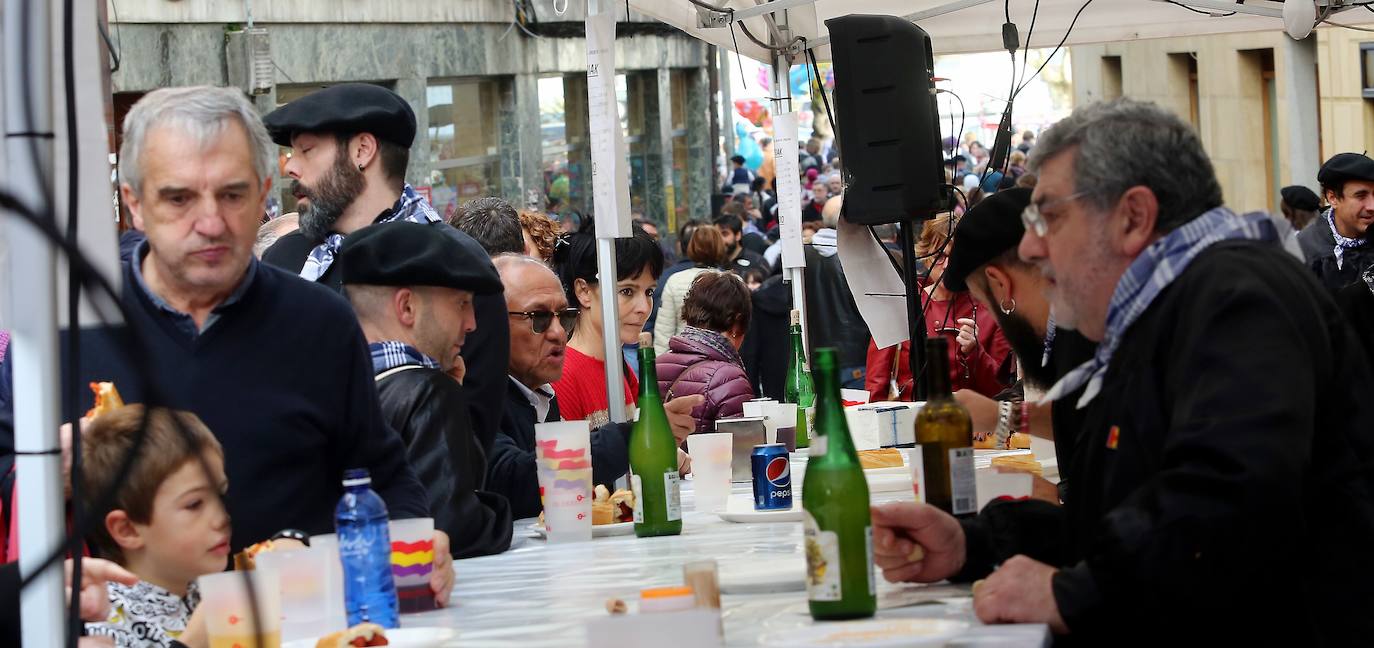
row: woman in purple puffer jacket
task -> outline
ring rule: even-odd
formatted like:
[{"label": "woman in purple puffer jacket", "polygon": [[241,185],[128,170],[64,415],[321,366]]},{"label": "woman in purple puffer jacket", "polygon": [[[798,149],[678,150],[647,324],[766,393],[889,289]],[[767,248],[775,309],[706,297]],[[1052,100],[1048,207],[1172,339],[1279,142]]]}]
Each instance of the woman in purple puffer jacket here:
[{"label": "woman in purple puffer jacket", "polygon": [[695,432],[712,432],[717,419],[742,416],[744,402],[755,397],[738,352],[748,328],[751,314],[751,293],[743,281],[733,273],[712,270],[701,273],[693,282],[683,304],[681,315],[687,327],[669,340],[667,353],[657,357],[656,365],[659,387],[665,403],[677,397],[701,394],[705,397],[704,403],[693,410],[692,415],[698,422]]}]

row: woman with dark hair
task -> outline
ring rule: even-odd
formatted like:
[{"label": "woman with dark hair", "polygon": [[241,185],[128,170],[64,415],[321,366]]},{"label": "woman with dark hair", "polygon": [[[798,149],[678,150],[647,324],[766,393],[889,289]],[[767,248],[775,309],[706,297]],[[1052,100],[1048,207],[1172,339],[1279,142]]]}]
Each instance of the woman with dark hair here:
[{"label": "woman with dark hair", "polygon": [[656,363],[660,392],[666,404],[677,397],[702,394],[706,400],[691,413],[697,420],[697,432],[711,432],[717,419],[737,417],[743,414],[743,403],[755,396],[739,353],[751,316],[751,294],[742,279],[730,272],[707,270],[696,276],[683,304],[682,315],[687,327],[668,341],[668,352],[658,357]]},{"label": "woman with dark hair", "polygon": [[726,251],[724,240],[716,227],[697,227],[685,247],[686,255],[694,265],[673,275],[665,284],[659,298],[660,304],[653,331],[655,351],[659,356],[667,352],[669,340],[686,326],[682,311],[685,299],[696,278],[705,272],[719,267],[725,261]]},{"label": "woman with dark hair", "polygon": [[[609,420],[609,392],[605,378],[605,356],[603,342],[602,301],[604,296],[598,275],[595,235],[588,231],[566,236],[558,245],[554,255],[554,264],[571,306],[580,308],[580,315],[567,347],[562,378],[553,384],[562,420],[587,419],[595,429]],[[617,281],[611,286],[618,304],[619,320],[619,338],[622,345],[636,342],[651,311],[657,279],[663,270],[664,256],[656,242],[641,229],[636,228],[632,237],[616,239]],[[638,382],[633,371],[626,367],[623,389],[626,404],[634,404],[637,398]]]}]

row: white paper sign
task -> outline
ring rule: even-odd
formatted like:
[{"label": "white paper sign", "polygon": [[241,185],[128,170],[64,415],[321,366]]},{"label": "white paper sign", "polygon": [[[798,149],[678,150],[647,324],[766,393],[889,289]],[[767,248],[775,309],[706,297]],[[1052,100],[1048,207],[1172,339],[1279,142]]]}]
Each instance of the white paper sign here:
[{"label": "white paper sign", "polygon": [[805,267],[801,227],[801,189],[799,175],[797,115],[793,112],[776,115],[773,120],[775,167],[777,181],[779,226],[782,245],[782,267],[787,268]]},{"label": "white paper sign", "polygon": [[838,253],[845,270],[845,278],[859,310],[870,331],[877,349],[884,349],[909,339],[904,282],[892,264],[889,256],[867,227],[851,224],[842,217],[839,223],[837,238]]},{"label": "white paper sign", "polygon": [[631,236],[628,179],[624,163],[627,158],[627,151],[619,117],[616,95],[615,41],[616,23],[613,11],[603,11],[586,17],[589,131],[592,167],[592,188],[597,238],[615,238]]}]

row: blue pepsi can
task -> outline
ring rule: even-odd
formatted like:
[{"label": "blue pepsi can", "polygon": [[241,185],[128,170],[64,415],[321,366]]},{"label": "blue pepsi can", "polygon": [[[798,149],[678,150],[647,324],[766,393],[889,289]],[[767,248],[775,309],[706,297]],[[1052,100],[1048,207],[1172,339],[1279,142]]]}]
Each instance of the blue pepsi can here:
[{"label": "blue pepsi can", "polygon": [[788,450],[783,443],[755,445],[751,454],[752,479],[755,510],[783,510],[792,508],[792,491]]}]

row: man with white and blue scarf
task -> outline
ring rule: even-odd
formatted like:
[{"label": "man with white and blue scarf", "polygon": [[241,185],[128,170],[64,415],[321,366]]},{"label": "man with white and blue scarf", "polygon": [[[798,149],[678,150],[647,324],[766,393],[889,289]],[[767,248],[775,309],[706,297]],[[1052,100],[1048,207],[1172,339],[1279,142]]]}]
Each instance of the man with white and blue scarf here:
[{"label": "man with white and blue scarf", "polygon": [[1374,161],[1365,155],[1354,153],[1340,153],[1329,159],[1321,168],[1317,177],[1329,207],[1298,233],[1298,240],[1308,265],[1323,284],[1333,293],[1360,279],[1362,274],[1374,264],[1374,244],[1367,239],[1370,225],[1374,223]]},{"label": "man with white and blue scarf", "polygon": [[282,172],[292,178],[291,191],[298,201],[300,231],[282,237],[262,255],[264,261],[341,291],[340,273],[335,270],[335,258],[346,236],[370,224],[403,220],[446,227],[437,211],[404,180],[417,120],[408,102],[390,90],[373,84],[351,83],[332,86],[303,97],[269,113],[263,120],[275,144],[292,149]]},{"label": "man with white and blue scarf", "polygon": [[974,580],[974,608],[981,621],[1048,623],[1062,642],[1089,645],[1151,644],[1318,645],[1361,643],[1374,633],[1374,464],[1374,379],[1354,335],[1325,289],[1276,243],[1276,230],[1265,214],[1238,215],[1223,207],[1221,186],[1194,130],[1176,115],[1153,104],[1124,99],[1082,107],[1044,133],[1029,161],[1040,178],[1026,212],[1020,256],[1042,268],[1057,323],[1100,343],[1095,356],[1063,377],[1046,396],[1052,400],[1083,388],[1075,403],[1084,418],[1071,460],[1059,467],[1074,489],[1062,508],[1040,501],[993,502],[972,519],[958,521],[932,507],[898,503],[874,511],[874,553],[888,580]]}]

